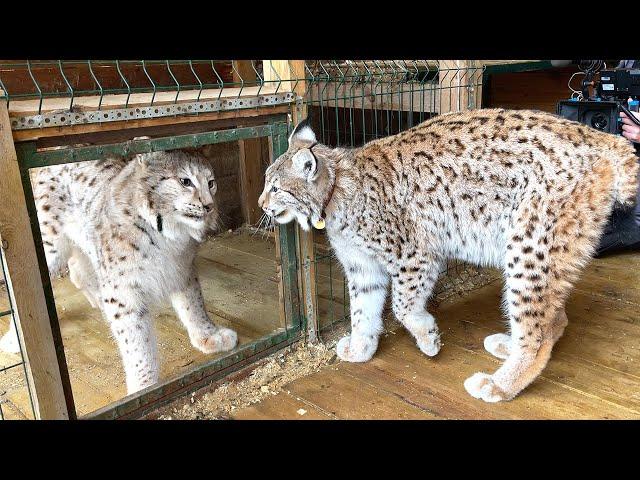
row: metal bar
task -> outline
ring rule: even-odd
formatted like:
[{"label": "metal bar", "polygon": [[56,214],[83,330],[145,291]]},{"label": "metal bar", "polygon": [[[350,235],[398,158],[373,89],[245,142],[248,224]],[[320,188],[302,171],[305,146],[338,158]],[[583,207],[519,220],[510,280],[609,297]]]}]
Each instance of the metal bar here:
[{"label": "metal bar", "polygon": [[93,71],[91,60],[87,60],[89,70],[92,78],[96,84],[100,93],[100,96],[98,106],[98,110],[101,110],[101,107],[104,95],[104,92],[101,84],[97,78]]},{"label": "metal bar", "polygon": [[122,72],[120,68],[120,62],[116,60],[116,68],[127,89],[127,97],[125,103],[125,108],[129,107],[128,106],[131,94],[131,88],[126,78]]},{"label": "metal bar", "polygon": [[181,85],[180,84],[172,72],[169,60],[167,60],[166,63],[167,68],[169,73],[177,87],[176,98],[175,96],[174,103],[177,103],[181,89]]},{"label": "metal bar", "polygon": [[[181,115],[193,115],[201,113],[247,109],[286,104],[295,102],[295,94],[291,92],[286,93],[263,95],[256,97],[233,98],[222,100],[202,100],[194,102],[162,105],[157,105],[153,107],[136,107],[95,111],[62,112],[58,111],[29,116],[14,115],[10,118],[12,130],[22,130],[93,123],[101,123],[134,120]],[[127,105],[130,98],[127,97]]]},{"label": "metal bar", "polygon": [[64,70],[63,65],[61,60],[58,60],[58,64],[61,75],[67,87],[67,89],[70,94],[70,101],[69,110],[72,110],[73,106],[74,98],[74,90],[67,78],[64,72]]},{"label": "metal bar", "polygon": [[188,392],[193,391],[246,366],[300,339],[300,327],[270,334],[255,341],[241,346],[221,357],[212,360],[196,367],[187,373],[178,374],[163,382],[131,395],[82,417],[82,419],[103,419],[138,418],[150,410],[155,409]]},{"label": "metal bar", "polygon": [[42,91],[38,83],[35,78],[31,69],[31,62],[27,61],[28,72],[38,92],[39,99],[38,114],[40,114],[42,110],[43,96]]},{"label": "metal bar", "polygon": [[[3,372],[7,371],[13,368],[20,367],[18,366],[24,365],[24,362],[18,362],[18,363],[8,366],[4,367],[0,367],[0,373]],[[33,405],[32,406],[33,408]]]},{"label": "metal bar", "polygon": [[157,90],[157,87],[155,83],[148,72],[146,68],[145,60],[142,60],[142,64],[143,70],[145,74],[149,80],[153,88],[153,92],[152,97],[150,102],[150,106],[152,106],[154,101]]},{"label": "metal bar", "polygon": [[244,139],[268,136],[278,128],[274,125],[263,125],[261,126],[236,128],[232,129],[149,139],[134,140],[124,143],[40,151],[36,153],[34,144],[17,143],[16,148],[25,168],[34,168],[53,165],[94,160],[110,155],[119,156],[150,152],[202,146],[210,144],[234,141]]},{"label": "metal bar", "polygon": [[196,73],[193,66],[193,62],[189,59],[189,65],[192,73],[198,82],[200,88],[199,89],[198,95],[196,101],[199,101],[203,88],[203,84],[199,77]]}]

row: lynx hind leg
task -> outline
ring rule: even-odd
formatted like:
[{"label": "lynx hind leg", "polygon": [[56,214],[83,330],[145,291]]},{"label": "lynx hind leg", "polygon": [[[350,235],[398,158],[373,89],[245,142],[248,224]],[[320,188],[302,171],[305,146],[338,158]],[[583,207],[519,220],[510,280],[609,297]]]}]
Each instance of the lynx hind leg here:
[{"label": "lynx hind leg", "polygon": [[420,350],[428,356],[435,356],[441,348],[441,342],[438,328],[434,317],[426,311],[426,304],[431,294],[440,272],[441,262],[434,260],[422,260],[422,264],[418,265],[409,263],[401,267],[399,271],[393,274],[392,285],[392,307],[396,317],[414,337]]},{"label": "lynx hind leg", "polygon": [[20,353],[20,345],[15,325],[12,318],[9,323],[9,330],[5,334],[0,340],[0,351],[8,353],[13,353],[15,354]]},{"label": "lynx hind leg", "polygon": [[205,307],[200,284],[197,275],[194,269],[184,289],[171,295],[171,301],[177,315],[187,330],[192,344],[197,349],[208,354],[231,350],[237,345],[238,337],[234,330],[214,324],[210,319]]},{"label": "lynx hind leg", "polygon": [[[538,197],[519,210],[519,218],[511,233],[507,247],[505,275],[506,279],[505,302],[507,308],[511,332],[511,340],[508,344],[508,356],[502,366],[492,375],[477,373],[465,381],[465,387],[472,396],[490,402],[512,399],[541,373],[551,356],[552,347],[561,335],[567,322],[564,305],[573,284],[592,253],[611,206],[609,196],[600,191],[590,195],[574,196],[563,203],[541,208]],[[585,187],[586,191],[600,187],[593,182]],[[491,340],[506,340],[502,337]]]},{"label": "lynx hind leg", "polygon": [[[503,333],[496,334],[490,335],[484,339],[484,348],[490,353],[496,357],[501,359],[505,359],[509,356],[511,349],[511,344],[512,340],[511,335]],[[555,343],[561,337],[568,322],[568,321],[564,307],[557,315],[552,325],[552,334]]]},{"label": "lynx hind leg", "polygon": [[101,308],[99,300],[100,295],[98,281],[93,266],[83,252],[75,249],[68,261],[69,275],[72,282],[85,296],[93,308]]},{"label": "lynx hind leg", "polygon": [[345,271],[349,286],[351,325],[351,334],[342,338],[336,346],[336,353],[341,360],[352,362],[365,362],[371,359],[377,350],[379,337],[383,330],[382,313],[387,292],[388,282],[388,274],[376,259],[360,253],[353,255],[341,255],[340,259]]},{"label": "lynx hind leg", "polygon": [[59,174],[65,166],[41,168],[36,174],[32,175],[32,183],[38,218],[45,254],[49,271],[52,276],[58,276],[62,274],[67,266],[67,262],[71,254],[72,244],[63,231],[63,225],[66,202],[70,200],[68,191],[61,181],[62,175]]}]

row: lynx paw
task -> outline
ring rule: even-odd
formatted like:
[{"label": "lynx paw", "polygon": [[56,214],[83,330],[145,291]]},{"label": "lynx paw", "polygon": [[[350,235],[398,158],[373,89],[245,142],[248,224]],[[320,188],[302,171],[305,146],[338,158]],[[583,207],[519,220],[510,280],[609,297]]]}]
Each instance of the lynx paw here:
[{"label": "lynx paw", "polygon": [[344,336],[338,343],[336,347],[337,356],[343,361],[356,362],[365,362],[371,359],[377,349],[378,342],[375,338],[359,336],[361,337]]},{"label": "lynx paw", "polygon": [[18,338],[14,330],[9,330],[0,340],[0,350],[9,353],[13,353],[15,354],[20,353],[20,347]]},{"label": "lynx paw", "polygon": [[490,353],[496,357],[501,359],[505,359],[510,355],[511,336],[504,334],[496,334],[488,336],[484,339],[484,348]]},{"label": "lynx paw", "polygon": [[441,348],[441,342],[440,337],[438,332],[430,333],[421,338],[417,338],[417,344],[420,350],[426,355],[431,357],[437,355]]},{"label": "lynx paw", "polygon": [[191,338],[193,346],[204,353],[208,354],[227,351],[233,349],[237,343],[237,333],[229,328],[221,327],[209,333],[196,336]]},{"label": "lynx paw", "polygon": [[464,382],[464,386],[468,393],[475,398],[483,400],[486,402],[493,403],[508,399],[505,393],[495,384],[491,375],[479,372],[481,373],[476,373],[470,377]]}]

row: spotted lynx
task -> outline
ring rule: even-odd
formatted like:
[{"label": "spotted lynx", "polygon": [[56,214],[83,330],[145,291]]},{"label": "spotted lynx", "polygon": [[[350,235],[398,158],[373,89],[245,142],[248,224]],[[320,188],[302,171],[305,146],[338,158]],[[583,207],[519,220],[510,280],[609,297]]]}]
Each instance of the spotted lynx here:
[{"label": "spotted lynx", "polygon": [[638,167],[634,149],[628,141],[543,112],[489,109],[442,115],[396,135],[374,141],[355,149],[330,148],[318,143],[312,129],[303,122],[291,135],[289,148],[266,172],[265,188],[259,201],[263,210],[281,224],[296,220],[305,230],[326,225],[327,235],[348,279],[351,305],[351,335],[339,340],[336,354],[345,361],[364,362],[374,356],[382,328],[381,313],[390,281],[394,314],[415,338],[421,351],[432,357],[442,348],[435,318],[424,309],[443,264],[449,257],[502,269],[505,277],[504,304],[511,333],[490,335],[484,341],[485,349],[505,362],[494,374],[476,373],[463,383],[473,397],[492,403],[513,398],[539,375],[550,358],[552,348],[568,324],[564,306],[572,286],[591,255],[615,202],[630,204],[635,196]]},{"label": "spotted lynx", "polygon": [[[110,159],[41,169],[32,179],[47,262],[51,275],[62,274],[68,265],[70,279],[85,295],[94,308],[99,308],[109,323],[122,357],[128,393],[132,393],[157,382],[159,374],[157,347],[149,310],[156,304],[170,299],[179,318],[186,328],[194,347],[207,354],[232,349],[236,344],[238,335],[232,330],[214,325],[207,314],[194,265],[195,251],[219,217],[214,197],[217,188],[212,171],[197,153],[182,151],[142,154],[132,160]],[[0,344],[5,350],[15,350],[17,346],[16,333],[10,330]]]}]

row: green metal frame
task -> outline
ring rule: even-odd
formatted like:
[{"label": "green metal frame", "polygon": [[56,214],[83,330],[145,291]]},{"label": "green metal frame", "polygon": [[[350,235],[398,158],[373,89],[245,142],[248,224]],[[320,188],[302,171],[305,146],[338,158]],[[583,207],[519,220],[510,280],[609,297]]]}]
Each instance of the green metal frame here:
[{"label": "green metal frame", "polygon": [[[110,155],[120,156],[148,152],[183,148],[262,137],[271,137],[273,158],[280,156],[288,147],[288,128],[285,115],[270,120],[270,124],[215,131],[125,142],[98,146],[76,147],[38,152],[34,141],[15,144],[27,208],[29,214],[55,346],[70,418],[75,419],[76,413],[52,287],[47,266],[28,169],[60,164],[94,160]],[[285,324],[283,328],[181,374],[91,413],[84,418],[115,418],[140,416],[147,411],[215,380],[299,339],[305,323],[301,310],[297,280],[296,233],[293,225],[279,226],[281,266],[281,280],[284,284]]]}]

